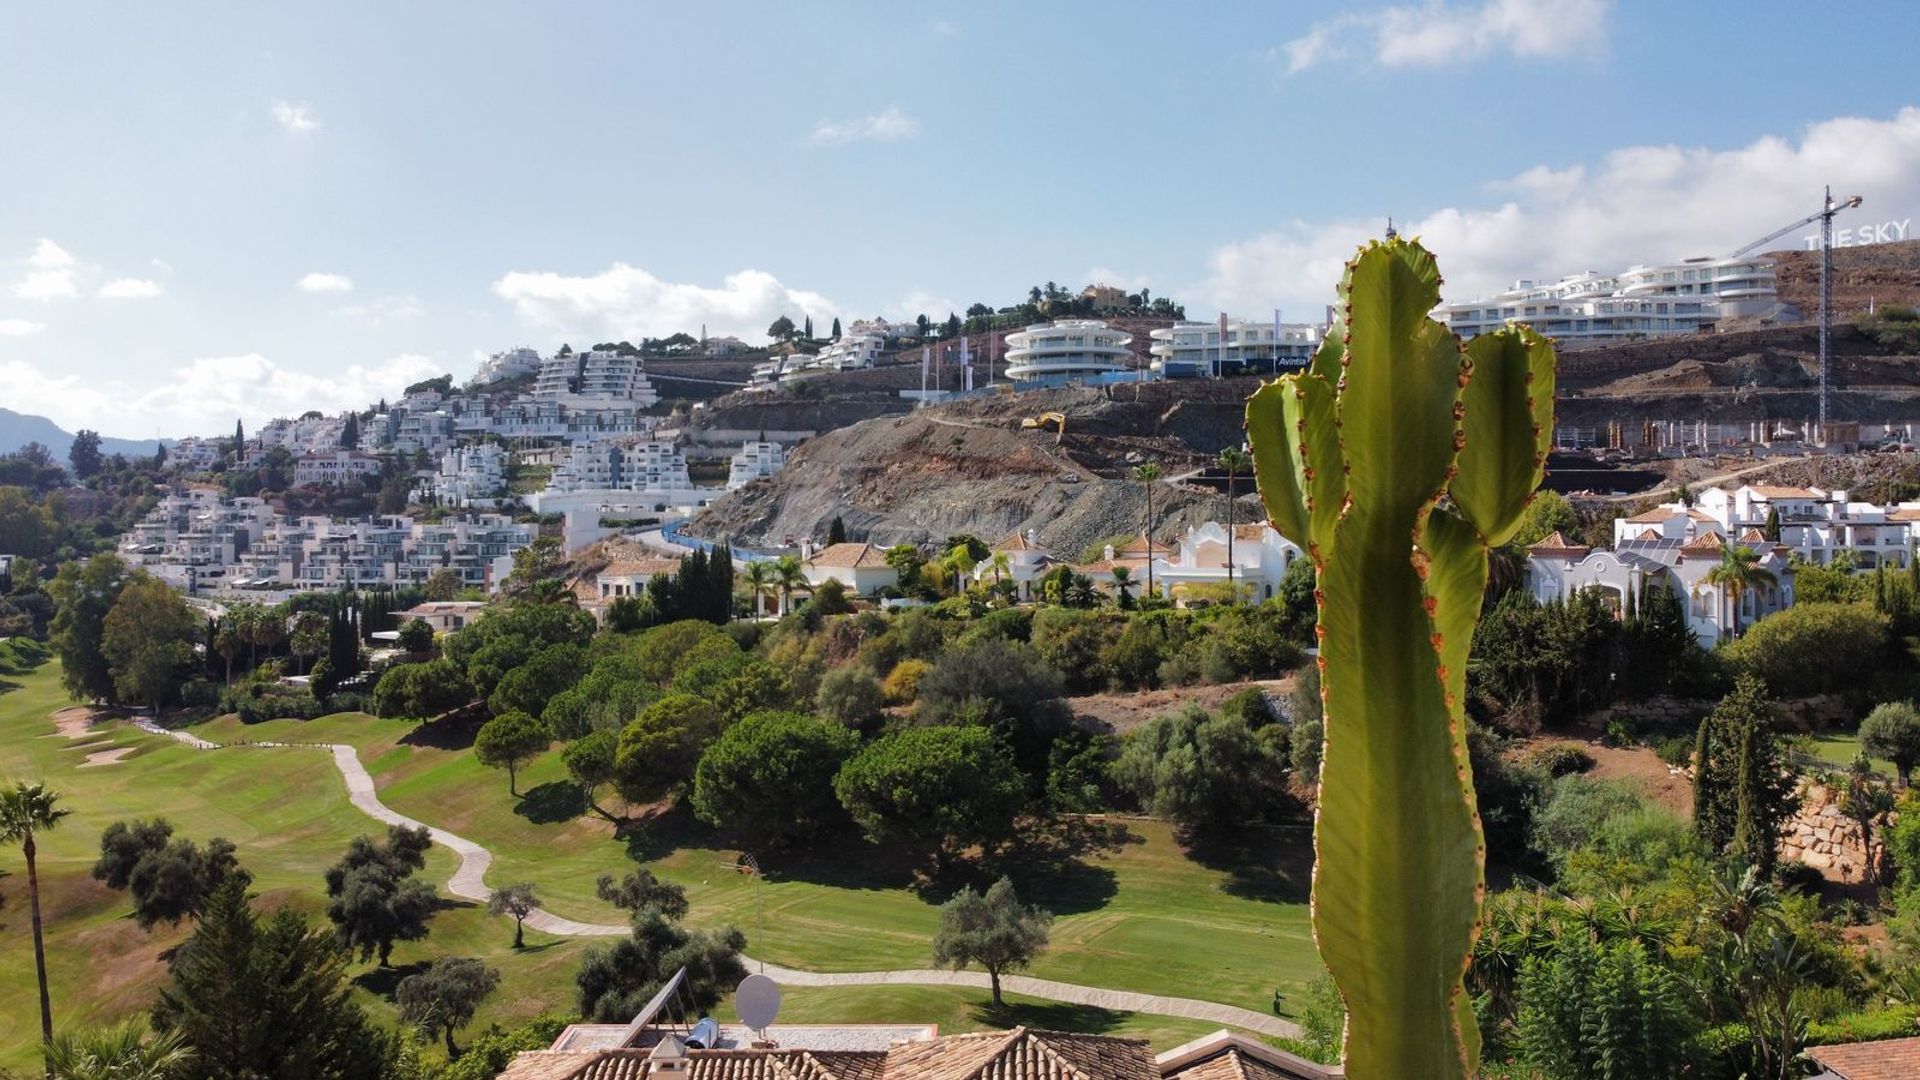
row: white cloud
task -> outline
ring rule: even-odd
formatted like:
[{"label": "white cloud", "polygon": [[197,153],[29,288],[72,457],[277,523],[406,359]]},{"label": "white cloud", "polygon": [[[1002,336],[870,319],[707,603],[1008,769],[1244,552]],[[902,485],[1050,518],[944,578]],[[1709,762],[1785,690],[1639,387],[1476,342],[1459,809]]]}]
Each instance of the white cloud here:
[{"label": "white cloud", "polygon": [[751,341],[763,338],[767,327],[783,313],[798,321],[809,314],[818,323],[832,318],[837,308],[822,294],[790,288],[765,271],[745,270],[728,276],[719,288],[663,281],[642,269],[617,262],[604,272],[587,276],[511,271],[492,285],[495,294],[511,303],[525,321],[580,340],[632,340],[684,331],[696,334],[703,323],[710,334],[732,334]]},{"label": "white cloud", "polygon": [[76,265],[76,259],[68,252],[50,239],[41,238],[37,244],[34,252],[26,261],[35,268],[48,270],[70,268]]},{"label": "white cloud", "polygon": [[297,288],[305,292],[318,293],[350,292],[354,287],[351,279],[345,275],[322,272],[311,272],[300,278],[296,283]]},{"label": "white cloud", "polygon": [[814,127],[808,141],[815,146],[836,146],[865,141],[888,142],[910,138],[919,132],[921,123],[895,106],[890,106],[880,112],[858,119],[842,121],[821,121]]},{"label": "white cloud", "polygon": [[76,296],[75,272],[71,269],[39,270],[30,272],[12,287],[16,298],[44,302],[59,299],[67,299]]},{"label": "white cloud", "polygon": [[168,371],[154,383],[142,384],[122,381],[105,385],[76,376],[51,377],[25,361],[0,362],[0,383],[21,390],[21,399],[71,431],[82,426],[130,437],[162,431],[170,435],[225,433],[239,417],[251,428],[275,416],[296,415],[313,408],[331,413],[398,396],[406,385],[443,373],[446,369],[429,357],[404,353],[373,364],[352,364],[317,375],[290,370],[255,352],[241,355],[195,358]]},{"label": "white cloud", "polygon": [[[1590,269],[1603,272],[1703,255],[1723,255],[1817,209],[1823,184],[1832,183],[1837,194],[1863,194],[1866,204],[1840,221],[1860,225],[1913,217],[1920,208],[1920,107],[1905,107],[1890,119],[1838,118],[1811,125],[1796,140],[1769,135],[1737,149],[1641,145],[1618,149],[1589,165],[1554,168],[1541,165],[1490,186],[1502,200],[1493,205],[1440,207],[1415,220],[1395,222],[1405,234],[1418,235],[1442,259],[1449,299],[1467,299],[1497,291],[1519,278],[1549,278]],[[1280,303],[1291,318],[1318,318],[1355,246],[1384,228],[1380,219],[1294,221],[1282,228],[1215,250],[1209,279],[1183,292],[1196,312],[1204,301],[1237,312],[1262,312]],[[1773,248],[1799,248],[1803,230],[1778,239]]]},{"label": "white cloud", "polygon": [[38,333],[45,329],[44,324],[18,318],[0,319],[0,337],[23,337]]},{"label": "white cloud", "polygon": [[1477,4],[1432,0],[1417,6],[1394,6],[1374,12],[1344,14],[1313,25],[1306,34],[1283,45],[1289,75],[1331,60],[1367,56],[1383,66],[1441,66],[1503,52],[1521,58],[1563,57],[1603,51],[1612,0],[1484,0]]},{"label": "white cloud", "polygon": [[938,19],[931,24],[931,28],[935,34],[942,36],[956,36],[960,31],[958,25],[948,19]]},{"label": "white cloud", "polygon": [[274,120],[290,133],[298,135],[308,134],[320,128],[320,122],[306,105],[280,101],[274,104],[270,111]]},{"label": "white cloud", "polygon": [[909,321],[924,313],[935,322],[943,322],[947,314],[963,312],[966,305],[957,304],[951,297],[935,293],[923,288],[916,288],[900,299],[895,308],[900,319]]},{"label": "white cloud", "polygon": [[416,295],[409,294],[397,294],[373,298],[365,303],[346,305],[333,309],[333,315],[361,320],[376,326],[397,320],[415,317],[424,314],[424,308]]},{"label": "white cloud", "polygon": [[160,296],[163,290],[158,283],[149,279],[121,278],[107,282],[100,287],[98,294],[101,298],[120,299],[150,298]]}]

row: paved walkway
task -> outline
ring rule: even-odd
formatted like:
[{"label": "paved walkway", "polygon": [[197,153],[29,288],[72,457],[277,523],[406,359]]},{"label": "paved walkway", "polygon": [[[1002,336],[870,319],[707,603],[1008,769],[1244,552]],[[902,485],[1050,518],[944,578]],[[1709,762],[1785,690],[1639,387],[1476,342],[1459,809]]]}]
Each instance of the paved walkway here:
[{"label": "paved walkway", "polygon": [[[1295,1038],[1302,1034],[1297,1025],[1272,1015],[1220,1003],[1094,987],[1009,974],[1000,980],[1005,991],[1059,1002],[1199,1020],[1256,1031],[1263,1034]],[[452,895],[485,904],[490,892],[484,881],[492,854],[478,844],[394,811],[379,800],[374,780],[348,744],[258,742],[229,744],[233,747],[302,747],[328,750],[345,781],[351,803],[367,815],[384,823],[427,828],[433,840],[459,855],[459,864],[446,885]],[[790,968],[742,956],[743,962],[786,986],[922,985],[991,988],[986,972],[915,969],[856,972],[817,972]],[[629,925],[583,923],[538,910],[528,915],[524,925],[542,932],[569,937],[626,936]],[[150,733],[170,737],[197,749],[229,748],[184,732],[164,729],[146,720],[135,720],[136,726]]]}]

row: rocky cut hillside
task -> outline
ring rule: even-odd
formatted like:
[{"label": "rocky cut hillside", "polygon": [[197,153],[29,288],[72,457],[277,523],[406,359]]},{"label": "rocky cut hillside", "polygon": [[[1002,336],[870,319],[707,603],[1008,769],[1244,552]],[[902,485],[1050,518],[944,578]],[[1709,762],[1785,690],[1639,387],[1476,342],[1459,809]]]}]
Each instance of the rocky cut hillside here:
[{"label": "rocky cut hillside", "polygon": [[[1225,446],[1238,445],[1245,398],[1256,384],[1250,379],[1205,383],[1151,383],[1106,389],[1079,387],[990,396],[863,422],[829,432],[800,445],[779,475],[731,493],[698,516],[689,528],[694,534],[764,548],[789,546],[804,538],[822,539],[835,516],[844,518],[851,535],[882,545],[939,540],[963,531],[994,541],[1014,531],[1036,530],[1042,543],[1068,557],[1106,536],[1138,533],[1146,521],[1146,489],[1130,477],[1134,465],[1151,459],[1169,479],[1201,469]],[[1209,488],[1162,481],[1153,491],[1157,538],[1170,539],[1192,524],[1226,516],[1222,494]],[[1067,414],[1067,434],[1021,428],[1020,420],[1046,411]],[[1256,519],[1249,478],[1241,480],[1241,522]]]}]

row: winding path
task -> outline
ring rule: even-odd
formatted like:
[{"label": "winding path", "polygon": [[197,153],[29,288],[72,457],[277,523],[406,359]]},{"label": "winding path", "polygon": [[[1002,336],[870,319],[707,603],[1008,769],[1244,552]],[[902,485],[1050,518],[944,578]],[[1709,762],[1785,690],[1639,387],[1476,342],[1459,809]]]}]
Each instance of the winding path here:
[{"label": "winding path", "polygon": [[[446,890],[461,898],[485,904],[491,894],[484,880],[493,856],[481,845],[394,811],[378,799],[376,784],[351,745],[273,742],[217,744],[186,732],[165,729],[147,720],[134,721],[142,731],[175,739],[196,749],[207,750],[247,746],[316,748],[329,751],[345,782],[351,804],[369,816],[384,823],[427,828],[434,842],[454,851],[460,862],[448,881]],[[1299,1026],[1275,1016],[1221,1003],[1087,986],[1020,975],[1006,975],[1000,980],[1005,991],[1049,1000],[1114,1010],[1173,1016],[1242,1028],[1268,1035],[1295,1038],[1301,1035]],[[985,972],[930,969],[907,969],[858,972],[816,972],[786,967],[742,956],[744,962],[787,986],[921,985],[990,988],[990,979]],[[524,924],[541,932],[568,937],[609,937],[629,934],[629,925],[585,923],[561,917],[543,909],[527,915]]]}]

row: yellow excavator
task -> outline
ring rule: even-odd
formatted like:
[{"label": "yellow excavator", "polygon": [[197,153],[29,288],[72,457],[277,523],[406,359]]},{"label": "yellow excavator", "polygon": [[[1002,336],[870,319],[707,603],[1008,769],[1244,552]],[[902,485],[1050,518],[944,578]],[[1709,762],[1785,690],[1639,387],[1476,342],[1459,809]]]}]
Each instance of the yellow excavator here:
[{"label": "yellow excavator", "polygon": [[1051,411],[1042,413],[1038,416],[1022,418],[1020,425],[1023,430],[1046,430],[1050,424],[1056,432],[1056,445],[1063,444],[1067,425],[1067,417],[1063,412]]}]

